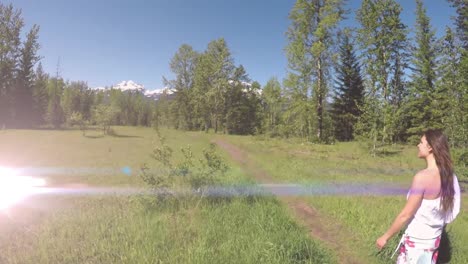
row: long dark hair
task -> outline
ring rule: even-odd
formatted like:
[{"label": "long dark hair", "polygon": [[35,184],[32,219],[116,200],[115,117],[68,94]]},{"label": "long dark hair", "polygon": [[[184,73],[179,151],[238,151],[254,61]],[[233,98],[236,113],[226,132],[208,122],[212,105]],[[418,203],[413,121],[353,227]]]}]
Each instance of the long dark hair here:
[{"label": "long dark hair", "polygon": [[450,153],[448,141],[446,137],[441,130],[427,130],[424,134],[428,143],[432,149],[433,154],[440,174],[441,182],[441,204],[442,210],[445,215],[452,212],[453,208],[454,198],[454,194],[455,192],[453,183],[454,179],[454,173],[453,164]]}]

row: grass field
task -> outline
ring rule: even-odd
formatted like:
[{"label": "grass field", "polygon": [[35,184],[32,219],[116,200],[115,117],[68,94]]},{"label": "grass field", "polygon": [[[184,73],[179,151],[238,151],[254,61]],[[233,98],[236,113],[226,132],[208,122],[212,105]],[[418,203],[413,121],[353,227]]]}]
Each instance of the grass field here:
[{"label": "grass field", "polygon": [[[169,201],[153,206],[144,203],[148,196],[99,194],[90,195],[70,195],[60,194],[32,197],[5,213],[0,214],[0,263],[338,263],[337,256],[320,241],[311,238],[305,229],[290,214],[286,207],[276,198],[265,196],[202,198],[192,196]],[[80,131],[46,131],[10,130],[0,131],[0,166],[27,167],[29,172],[42,175],[50,185],[83,188],[93,186],[118,188],[129,187],[140,188],[146,186],[139,176],[139,168],[144,164],[156,169],[161,168],[159,163],[150,157],[154,146],[159,144],[154,130],[146,128],[116,127],[116,136],[102,136],[96,131],[88,132],[85,138]],[[329,183],[366,183],[407,187],[416,171],[424,167],[424,163],[416,158],[415,147],[394,145],[385,156],[371,157],[363,147],[354,142],[327,146],[301,143],[291,140],[266,140],[256,137],[230,136],[163,130],[162,134],[167,137],[167,145],[174,149],[174,160],[183,160],[179,149],[190,145],[197,159],[213,138],[221,138],[246,150],[248,157],[279,183],[298,183],[318,186]],[[376,256],[375,241],[388,227],[404,203],[404,196],[354,195],[300,196],[329,219],[329,225],[342,225],[353,234],[353,238],[343,236],[339,241],[373,263],[393,263],[393,260]],[[467,206],[468,197],[464,195],[462,212],[455,222],[449,226],[453,246],[452,263],[468,263],[468,232],[464,226],[468,225]],[[229,171],[216,179],[222,184],[246,185],[255,183],[251,175],[230,159],[227,153],[218,150],[229,165]]]},{"label": "grass field", "polygon": [[[317,241],[309,238],[303,227],[297,224],[278,201],[271,197],[242,197],[212,198],[186,197],[151,206],[146,205],[147,196],[99,194],[75,195],[57,194],[32,197],[8,211],[0,213],[0,263],[337,263],[335,256]],[[79,187],[83,190],[92,186],[119,188],[126,187],[141,187],[146,186],[138,176],[140,167],[145,163],[156,170],[160,166],[150,156],[154,144],[158,144],[155,132],[147,128],[117,127],[117,136],[100,137],[99,132],[88,132],[84,138],[79,131],[40,131],[12,130],[0,131],[0,160],[2,166],[28,168],[26,172],[42,175],[51,186]],[[176,131],[163,131],[169,145],[174,149],[174,160],[183,158],[178,148],[190,145],[196,157],[200,157],[202,150],[209,145],[210,137],[200,133],[184,133]],[[231,168],[217,181],[228,184],[246,184],[254,182],[236,164],[228,162]],[[132,168],[131,174],[121,172],[121,168]]]},{"label": "grass field", "polygon": [[[247,150],[249,154],[248,158],[253,160],[279,182],[310,184],[321,184],[333,182],[356,183],[373,183],[408,188],[414,174],[425,166],[424,161],[418,159],[416,147],[408,146],[395,146],[384,156],[372,157],[364,147],[355,142],[326,145],[306,144],[293,141],[277,140],[265,140],[261,138],[249,137],[228,137],[229,141]],[[404,205],[405,201],[404,195],[396,196],[371,195],[361,196],[323,196],[303,197],[312,205],[330,217],[330,224],[342,223],[355,235],[354,239],[343,237],[343,243],[349,243],[359,254],[370,255],[378,263],[394,263],[395,259],[390,260],[376,256],[375,241],[379,236],[385,232]],[[466,227],[468,223],[468,197],[465,193],[462,198],[462,211],[456,221],[448,226],[452,244],[452,263],[468,263],[468,231]],[[397,237],[389,244],[395,244]]]}]

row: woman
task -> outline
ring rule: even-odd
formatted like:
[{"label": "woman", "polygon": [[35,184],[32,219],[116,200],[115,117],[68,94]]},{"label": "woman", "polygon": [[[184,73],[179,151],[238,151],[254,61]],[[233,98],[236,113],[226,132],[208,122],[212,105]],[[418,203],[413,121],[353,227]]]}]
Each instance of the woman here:
[{"label": "woman", "polygon": [[414,176],[412,184],[407,196],[407,201],[405,206],[386,233],[376,240],[376,244],[379,249],[382,249],[390,238],[395,234],[405,225],[409,223],[403,236],[398,246],[400,253],[396,263],[436,263],[438,254],[438,249],[443,228],[448,223],[452,222],[457,215],[460,209],[460,190],[457,178],[454,174],[452,161],[450,155],[447,138],[440,130],[428,130],[423,135],[418,146],[418,157],[426,160],[426,169],[420,171]]}]

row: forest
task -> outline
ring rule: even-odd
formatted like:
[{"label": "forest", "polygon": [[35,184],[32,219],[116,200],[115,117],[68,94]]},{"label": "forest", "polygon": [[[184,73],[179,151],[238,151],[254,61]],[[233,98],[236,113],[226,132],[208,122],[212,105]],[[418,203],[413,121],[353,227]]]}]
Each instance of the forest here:
[{"label": "forest", "polygon": [[41,63],[39,36],[41,26],[35,25],[26,32],[21,11],[10,5],[0,4],[0,128],[54,128],[79,127],[83,130],[97,125],[108,133],[111,125],[138,126],[163,126],[183,130],[245,135],[252,134],[274,137],[298,137],[305,141],[328,144],[338,141],[360,140],[368,142],[372,151],[393,143],[414,143],[426,128],[443,128],[449,137],[452,147],[467,147],[467,79],[468,73],[467,42],[467,2],[462,0],[450,0],[444,4],[450,4],[456,11],[452,27],[447,27],[442,37],[438,38],[422,1],[416,0],[415,27],[411,29],[400,20],[402,8],[396,0],[364,0],[356,12],[356,28],[340,28],[340,23],[352,10],[345,10],[345,2],[341,0],[325,1],[297,0],[289,14],[290,25],[285,35],[288,41],[285,51],[288,61],[287,75],[282,81],[273,76],[263,87],[251,78],[242,65],[236,63],[225,39],[221,37],[210,42],[204,51],[196,51],[188,44],[181,45],[169,64],[174,79],[164,79],[166,92],[157,100],[147,98],[140,91],[123,91],[116,89],[94,90],[83,80],[64,80],[60,74],[60,61],[55,73],[45,73]]}]

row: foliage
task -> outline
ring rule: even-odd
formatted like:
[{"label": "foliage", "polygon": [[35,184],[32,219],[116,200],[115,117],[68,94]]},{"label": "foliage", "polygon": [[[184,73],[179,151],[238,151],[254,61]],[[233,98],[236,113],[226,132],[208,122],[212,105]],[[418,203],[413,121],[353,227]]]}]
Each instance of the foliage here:
[{"label": "foliage", "polygon": [[[289,42],[286,50],[290,72],[288,74],[286,86],[293,90],[294,94],[291,98],[289,116],[300,116],[301,123],[299,132],[301,136],[310,140],[315,138],[319,141],[323,141],[324,115],[330,79],[330,72],[331,62],[330,60],[333,56],[332,48],[334,41],[336,27],[343,17],[343,0],[324,1],[320,0],[298,0],[294,5],[289,15],[291,22],[287,35]],[[315,120],[307,120],[313,110]],[[298,125],[293,125],[292,128],[297,129]]]},{"label": "foliage", "polygon": [[[159,205],[168,200],[178,203],[183,197],[194,195],[193,191],[203,196],[208,189],[227,172],[228,168],[227,164],[216,151],[216,145],[211,143],[209,148],[203,150],[202,158],[196,160],[190,146],[180,149],[183,156],[183,160],[179,162],[173,162],[173,149],[167,145],[165,136],[164,138],[158,128],[156,131],[159,143],[154,146],[151,157],[161,165],[160,170],[156,171],[149,168],[146,164],[141,167],[141,172],[140,176],[153,192],[155,197],[149,204]],[[191,191],[176,189],[177,185],[179,187],[191,187]]]},{"label": "foliage", "polygon": [[114,107],[107,105],[99,105],[93,109],[93,119],[96,124],[100,126],[102,130],[105,135],[110,133],[111,131],[111,127],[112,123],[115,118],[117,111]]},{"label": "foliage", "polygon": [[364,88],[363,81],[361,76],[359,63],[355,54],[349,31],[345,31],[341,37],[340,49],[338,66],[336,70],[336,79],[335,94],[332,106],[332,113],[334,121],[335,132],[335,136],[338,140],[347,141],[353,140],[354,126],[361,113],[360,107],[362,107],[364,99]]},{"label": "foliage", "polygon": [[365,72],[366,97],[363,109],[366,112],[359,118],[357,134],[362,137],[368,138],[372,140],[372,150],[375,151],[378,145],[391,143],[398,135],[395,135],[394,124],[400,123],[400,120],[396,120],[396,112],[399,106],[391,98],[397,98],[401,90],[401,85],[396,85],[396,89],[392,89],[392,83],[396,84],[401,82],[403,71],[404,73],[405,65],[401,60],[405,58],[404,54],[407,44],[407,27],[401,22],[400,15],[402,8],[395,0],[363,0],[361,6],[357,12],[357,19],[360,24],[357,35],[364,57],[363,63]]}]

